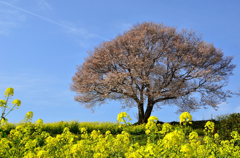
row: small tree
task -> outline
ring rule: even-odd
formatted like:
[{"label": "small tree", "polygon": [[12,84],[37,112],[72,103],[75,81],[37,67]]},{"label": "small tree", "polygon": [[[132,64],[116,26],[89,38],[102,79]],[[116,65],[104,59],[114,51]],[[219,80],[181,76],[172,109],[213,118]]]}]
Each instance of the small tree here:
[{"label": "small tree", "polygon": [[[230,64],[233,58],[228,56],[224,57],[222,50],[215,48],[213,44],[202,41],[202,35],[197,35],[195,31],[189,31],[185,29],[178,31],[175,27],[171,27],[151,22],[143,22],[145,23],[135,25],[128,31],[112,40],[102,43],[92,51],[88,52],[89,56],[81,66],[78,66],[77,71],[72,79],[73,83],[70,87],[71,91],[75,91],[79,95],[74,97],[74,100],[84,104],[86,108],[91,108],[93,113],[93,106],[103,104],[107,99],[112,100],[118,100],[126,105],[121,108],[130,107],[138,107],[138,124],[145,123],[150,116],[154,106],[159,109],[161,105],[177,105],[181,109],[176,112],[194,111],[202,106],[206,109],[206,104],[216,109],[218,104],[226,100],[226,97],[231,97],[232,91],[223,91],[221,88],[227,85],[228,76],[231,75],[235,65]],[[194,94],[199,94],[201,99],[199,101]],[[144,102],[146,107],[146,111],[144,111]]]}]

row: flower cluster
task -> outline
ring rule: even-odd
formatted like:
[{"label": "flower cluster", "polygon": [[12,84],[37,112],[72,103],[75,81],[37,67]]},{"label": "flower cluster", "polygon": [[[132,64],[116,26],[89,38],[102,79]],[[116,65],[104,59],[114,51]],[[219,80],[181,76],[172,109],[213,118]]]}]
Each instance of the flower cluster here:
[{"label": "flower cluster", "polygon": [[5,92],[4,96],[8,98],[5,100],[1,99],[0,102],[0,108],[1,106],[3,110],[2,113],[0,120],[0,130],[2,133],[4,138],[5,136],[6,138],[6,134],[3,129],[5,128],[3,127],[6,123],[7,124],[8,119],[6,117],[13,109],[14,111],[14,108],[17,104],[17,110],[21,104],[21,101],[17,99],[16,98],[13,102],[12,100],[13,106],[13,107],[5,116],[5,112],[6,108],[10,108],[7,105],[7,104],[9,97],[9,96],[13,96],[14,92],[14,89],[9,87],[8,87]]},{"label": "flower cluster", "polygon": [[[122,122],[123,122],[128,125],[131,125],[131,123],[129,122],[126,123],[125,117],[126,119],[126,116],[129,120],[130,121],[132,120],[129,115],[125,112],[120,112],[122,113],[118,114],[117,119],[119,123]],[[121,126],[122,125],[118,126],[121,127]]]},{"label": "flower cluster", "polygon": [[[14,92],[14,89],[9,87],[8,87],[5,92],[4,96],[7,97],[6,101],[2,99],[0,101],[0,107],[4,108],[3,109],[3,112],[1,118],[1,123],[5,122],[8,120],[5,118],[7,115],[4,116],[6,108],[10,108],[7,106],[7,104],[9,97],[9,96],[13,96]],[[12,102],[14,106],[13,107],[9,112],[10,114],[10,111],[14,110],[14,108],[17,104],[17,109],[19,109],[20,104],[21,106],[21,101],[17,99],[16,99],[13,101]]]},{"label": "flower cluster", "polygon": [[191,124],[193,123],[189,121],[192,121],[192,117],[188,112],[184,112],[180,115],[179,119],[180,117],[180,125],[183,121],[183,125],[186,125],[186,122],[189,122]]}]

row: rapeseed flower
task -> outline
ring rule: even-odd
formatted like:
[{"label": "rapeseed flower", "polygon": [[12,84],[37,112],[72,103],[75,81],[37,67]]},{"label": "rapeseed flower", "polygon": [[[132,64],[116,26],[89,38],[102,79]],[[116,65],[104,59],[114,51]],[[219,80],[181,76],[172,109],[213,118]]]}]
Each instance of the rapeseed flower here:
[{"label": "rapeseed flower", "polygon": [[214,131],[214,122],[208,121],[204,127],[205,127],[204,131],[206,135],[206,131],[208,133],[213,133]]},{"label": "rapeseed flower", "polygon": [[7,123],[8,119],[4,118],[2,118],[1,121],[1,126],[5,125]]},{"label": "rapeseed flower", "polygon": [[189,157],[189,158],[193,155],[194,151],[191,146],[192,145],[187,144],[183,144],[185,145],[181,146],[181,148],[180,152],[184,152],[185,153],[185,157]]},{"label": "rapeseed flower", "polygon": [[4,96],[7,97],[9,97],[9,95],[13,96],[14,92],[14,88],[12,88],[8,87],[5,92]]},{"label": "rapeseed flower", "polygon": [[155,116],[151,116],[148,118],[148,122],[151,121],[156,122],[154,121],[158,121],[158,118]]},{"label": "rapeseed flower", "polygon": [[[186,122],[189,122],[190,124],[192,124],[192,122],[189,122],[189,121],[192,121],[192,116],[188,112],[184,112],[180,116],[179,118],[180,118],[180,125],[183,122],[183,125],[185,125],[186,124]],[[185,122],[185,121],[187,121]]]},{"label": "rapeseed flower", "polygon": [[25,115],[25,117],[23,121],[27,121],[27,122],[32,120],[33,114],[33,113],[34,112],[30,111],[26,113],[28,114]]},{"label": "rapeseed flower", "polygon": [[[129,120],[130,121],[132,120],[129,115],[125,112],[122,112],[118,114],[117,119],[119,123],[122,122],[123,122],[128,125],[131,125],[131,123],[129,122],[126,122],[124,118],[127,117]],[[121,128],[121,125],[118,127]]]},{"label": "rapeseed flower", "polygon": [[4,107],[5,104],[6,106],[6,101],[1,99],[0,102],[0,107]]},{"label": "rapeseed flower", "polygon": [[18,106],[17,109],[19,109],[20,104],[21,106],[21,101],[17,99],[16,98],[13,102],[12,100],[12,103],[17,105]]}]

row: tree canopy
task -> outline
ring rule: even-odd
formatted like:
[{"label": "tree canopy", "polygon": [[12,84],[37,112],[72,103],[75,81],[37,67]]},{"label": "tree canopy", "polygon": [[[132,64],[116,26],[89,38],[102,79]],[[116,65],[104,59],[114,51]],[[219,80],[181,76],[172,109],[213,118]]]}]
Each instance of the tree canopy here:
[{"label": "tree canopy", "polygon": [[[188,112],[195,111],[203,106],[208,105],[216,109],[218,104],[225,101],[227,97],[231,97],[232,92],[228,90],[224,91],[222,88],[227,85],[227,81],[232,72],[235,67],[231,62],[233,58],[232,56],[225,56],[221,49],[215,48],[213,44],[202,40],[202,35],[191,30],[185,29],[178,31],[176,27],[172,27],[157,23],[151,22],[142,22],[144,23],[134,25],[131,29],[111,40],[103,42],[92,50],[88,52],[89,56],[85,60],[83,64],[77,67],[77,71],[72,79],[71,91],[75,91],[78,95],[73,98],[77,101],[93,111],[94,106],[104,104],[106,100],[117,100],[124,104],[123,109],[126,107],[138,107],[138,123],[146,123],[151,114],[153,107],[159,108],[163,105],[175,105],[179,107],[178,112]],[[147,109],[144,112],[144,103]]]}]

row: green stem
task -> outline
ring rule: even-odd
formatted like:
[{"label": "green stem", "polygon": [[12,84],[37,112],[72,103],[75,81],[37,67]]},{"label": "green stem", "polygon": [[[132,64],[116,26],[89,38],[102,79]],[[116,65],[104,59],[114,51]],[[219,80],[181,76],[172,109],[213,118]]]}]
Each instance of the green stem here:
[{"label": "green stem", "polygon": [[[7,106],[8,98],[7,98],[6,102],[6,106]],[[4,109],[3,114],[5,111]]]},{"label": "green stem", "polygon": [[2,112],[1,120],[3,117],[5,121],[5,117],[12,111],[15,106],[14,104],[12,108],[5,116],[4,118],[4,116],[7,105],[9,97],[7,97],[6,104],[4,107],[3,114]]},{"label": "green stem", "polygon": [[186,132],[186,122],[185,124],[185,131],[184,135],[185,134],[184,138],[185,140]]},{"label": "green stem", "polygon": [[152,143],[154,143],[154,132],[152,130],[151,134],[152,132],[151,136],[152,140]]},{"label": "green stem", "polygon": [[[208,141],[207,143],[207,149],[205,155],[204,153],[204,158],[205,158],[206,153],[207,155],[208,147]],[[207,132],[207,136],[209,136],[208,130]]]},{"label": "green stem", "polygon": [[15,106],[15,104],[12,109],[7,113],[5,117],[12,111]]}]

